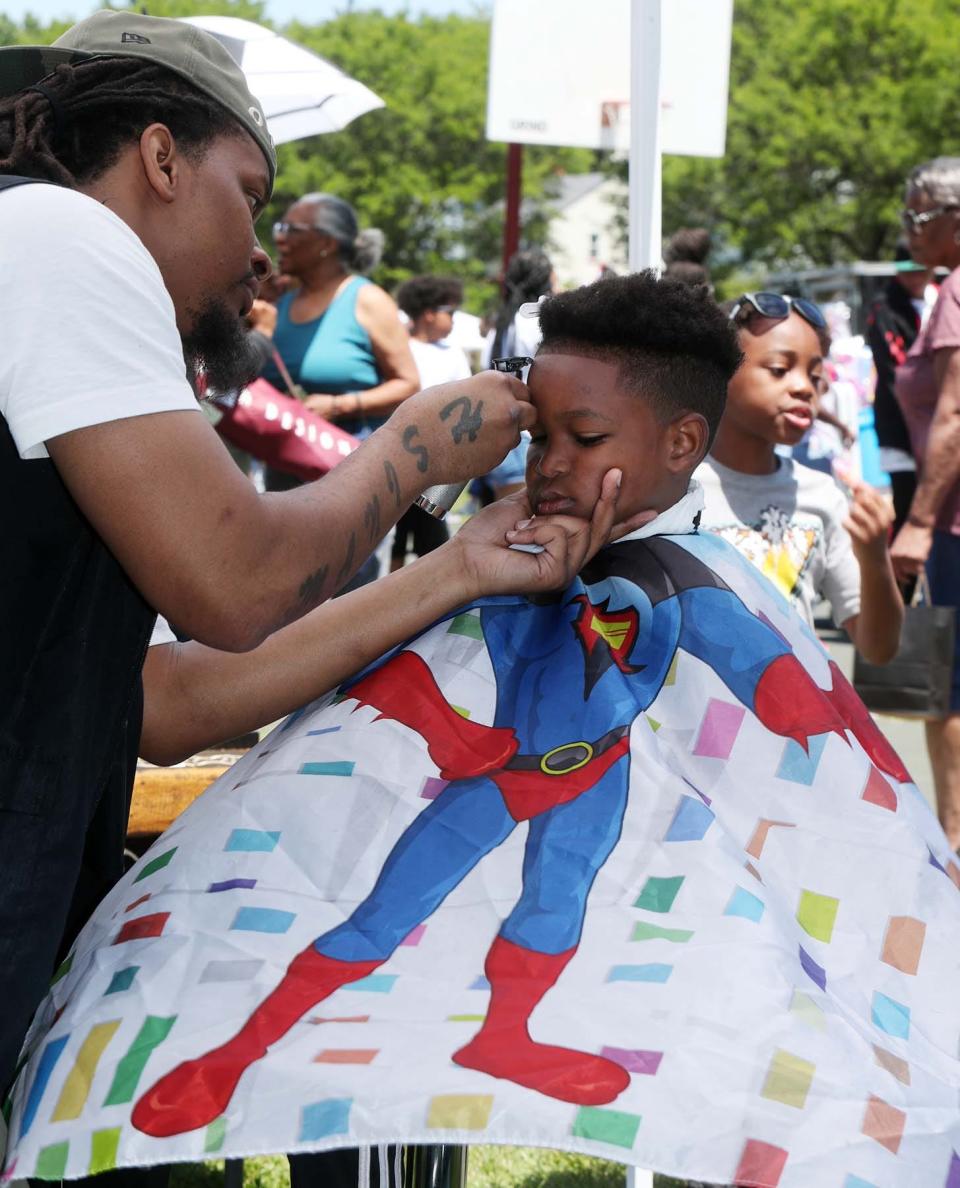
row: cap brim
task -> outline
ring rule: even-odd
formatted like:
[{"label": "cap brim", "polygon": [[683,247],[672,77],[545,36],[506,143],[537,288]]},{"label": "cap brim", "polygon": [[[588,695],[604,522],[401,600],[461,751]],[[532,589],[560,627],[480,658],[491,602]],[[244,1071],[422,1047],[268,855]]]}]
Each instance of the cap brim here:
[{"label": "cap brim", "polygon": [[898,260],[894,262],[894,268],[896,272],[903,272],[926,271],[927,267],[912,260]]},{"label": "cap brim", "polygon": [[13,95],[39,82],[50,74],[60,65],[89,59],[98,55],[66,47],[42,46],[0,46],[0,97]]}]

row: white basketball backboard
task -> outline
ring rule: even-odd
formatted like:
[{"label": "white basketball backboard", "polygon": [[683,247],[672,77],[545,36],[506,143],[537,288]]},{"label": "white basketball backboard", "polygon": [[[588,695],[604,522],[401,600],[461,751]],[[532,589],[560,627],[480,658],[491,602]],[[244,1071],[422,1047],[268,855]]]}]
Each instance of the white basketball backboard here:
[{"label": "white basketball backboard", "polygon": [[[628,150],[630,138],[630,0],[494,0],[486,135],[490,140]],[[733,0],[665,0],[662,6],[661,147],[664,153],[705,156],[724,155]]]}]

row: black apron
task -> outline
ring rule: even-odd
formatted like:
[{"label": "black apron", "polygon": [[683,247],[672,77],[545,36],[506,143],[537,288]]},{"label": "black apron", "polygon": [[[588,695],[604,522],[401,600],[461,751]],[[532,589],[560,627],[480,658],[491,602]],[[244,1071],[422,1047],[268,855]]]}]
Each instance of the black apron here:
[{"label": "black apron", "polygon": [[[5,420],[0,416],[0,508],[4,509],[0,574],[0,1058],[0,1093],[8,1085],[30,1016],[45,993],[52,972],[93,907],[123,872],[123,846],[142,720],[141,670],[155,616],[75,503],[50,459],[21,460]],[[4,189],[34,180],[0,176],[0,199]]]}]

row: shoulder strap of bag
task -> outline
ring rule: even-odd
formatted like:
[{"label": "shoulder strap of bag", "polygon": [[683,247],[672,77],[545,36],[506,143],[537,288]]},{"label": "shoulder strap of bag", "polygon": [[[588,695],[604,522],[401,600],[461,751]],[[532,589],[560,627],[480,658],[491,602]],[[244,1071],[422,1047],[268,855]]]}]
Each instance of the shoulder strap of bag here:
[{"label": "shoulder strap of bag", "polygon": [[272,347],[272,358],[283,381],[289,395],[295,399],[299,399],[297,388],[276,346]]}]

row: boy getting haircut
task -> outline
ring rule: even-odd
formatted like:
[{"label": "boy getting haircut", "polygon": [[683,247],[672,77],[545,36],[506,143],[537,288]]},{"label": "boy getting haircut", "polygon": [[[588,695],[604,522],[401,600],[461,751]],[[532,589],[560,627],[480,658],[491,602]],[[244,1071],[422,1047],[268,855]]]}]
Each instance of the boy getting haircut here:
[{"label": "boy getting haircut", "polygon": [[[462,1092],[491,1094],[504,1081],[529,1093],[510,1121],[515,1139],[547,1098],[580,1106],[658,1113],[661,1126],[689,1136],[684,1096],[646,1092],[633,1053],[623,1051],[645,1011],[607,975],[609,952],[564,1025],[550,1027],[551,1014],[577,984],[576,958],[586,926],[593,946],[605,928],[612,953],[633,928],[633,941],[681,943],[697,958],[656,969],[655,980],[671,977],[670,996],[655,1000],[670,1020],[675,1065],[696,1070],[721,1047],[736,1057],[715,1059],[715,1101],[731,1116],[690,1160],[678,1155],[665,1170],[685,1173],[693,1162],[713,1179],[741,1181],[726,1136],[739,1125],[745,1082],[764,1141],[784,1142],[783,1117],[761,1100],[772,1035],[808,1052],[801,1021],[789,1010],[793,985],[827,987],[827,974],[798,945],[797,923],[780,907],[844,878],[844,927],[871,927],[879,945],[893,898],[880,909],[856,877],[889,851],[933,892],[954,897],[944,840],[925,817],[941,866],[934,867],[918,837],[911,858],[882,835],[910,827],[894,814],[907,772],[844,679],[794,613],[728,544],[696,530],[703,498],[689,474],[704,449],[739,353],[723,315],[695,292],[644,274],[599,284],[542,304],[546,345],[529,372],[536,417],[528,467],[529,527],[507,538],[536,544],[541,515],[581,515],[612,470],[620,472],[621,515],[649,506],[660,514],[601,550],[569,587],[535,603],[520,596],[480,600],[457,611],[340,686],[337,696],[290,720],[247,797],[262,796],[266,772],[289,773],[293,753],[301,771],[363,766],[363,779],[350,789],[356,812],[391,822],[375,841],[361,828],[335,844],[364,847],[364,885],[337,895],[319,864],[315,882],[288,892],[314,928],[286,947],[284,975],[235,1000],[211,1050],[202,1006],[177,1002],[174,984],[150,1000],[192,1016],[170,1034],[164,1067],[144,1079],[129,1120],[142,1133],[171,1141],[211,1124],[254,1088],[264,1062],[309,1011],[388,966],[401,943],[425,924],[445,941],[413,976],[437,981],[451,1000],[468,979],[445,969],[467,947],[483,964],[490,1000],[465,1033],[426,1023],[422,993],[379,1025],[378,1043],[392,1044],[418,1010],[418,1072],[430,1087],[452,1058]],[[210,886],[209,850],[199,818],[195,830],[178,823],[179,896],[170,930],[180,944],[194,925],[188,904]],[[493,886],[447,899],[524,822],[515,854],[498,860],[520,873],[521,888]],[[324,847],[318,819],[278,796],[271,829]],[[873,1050],[863,1043],[863,1067],[852,1070],[841,1044],[834,1074],[816,1082],[825,1109],[833,1108],[837,1076],[856,1084],[873,1066]],[[385,1061],[372,1092],[390,1106],[411,1096],[409,1067]],[[864,946],[861,967],[843,964],[843,994],[873,992],[876,947]],[[492,926],[480,936],[460,926],[459,905],[475,894],[490,898]],[[284,1085],[290,1108],[316,1085],[290,1062]],[[721,908],[745,882],[750,925],[732,924]],[[783,755],[803,767],[804,797],[783,776]],[[836,827],[838,797],[851,817],[852,845]],[[763,855],[763,840],[773,824],[788,825]],[[715,996],[711,984],[736,980],[736,990]],[[343,1091],[331,1065],[324,1092]],[[840,788],[830,774],[834,759],[845,773]],[[393,1141],[406,1137],[388,1110]],[[813,657],[819,683],[797,656]],[[830,814],[815,806],[829,795]]]}]

